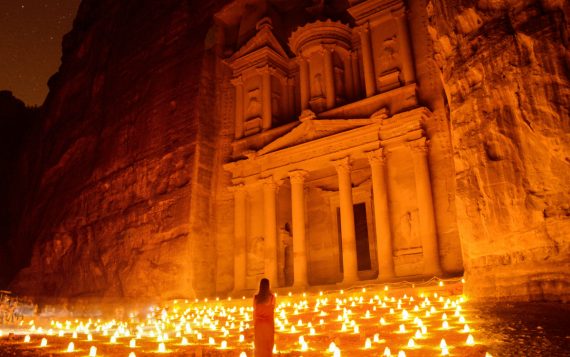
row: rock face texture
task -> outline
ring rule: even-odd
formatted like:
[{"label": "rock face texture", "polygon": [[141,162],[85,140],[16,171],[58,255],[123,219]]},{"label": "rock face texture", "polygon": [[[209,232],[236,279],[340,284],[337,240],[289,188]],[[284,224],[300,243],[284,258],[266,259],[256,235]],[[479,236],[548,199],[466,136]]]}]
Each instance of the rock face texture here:
[{"label": "rock face texture", "polygon": [[159,2],[115,1],[83,1],[71,33],[64,37],[62,67],[50,81],[50,93],[45,105],[45,114],[30,155],[36,158],[25,211],[18,225],[17,239],[35,239],[30,265],[20,272],[11,288],[18,292],[43,296],[172,297],[208,293],[214,290],[214,247],[209,235],[211,190],[214,180],[211,169],[216,162],[215,82],[211,42],[208,31],[212,25],[212,15],[222,2],[163,1]]},{"label": "rock face texture", "polygon": [[[42,118],[21,157],[13,176],[25,178],[18,185],[21,211],[7,230],[12,246],[25,241],[18,253],[34,242],[30,255],[15,255],[12,266],[26,265],[12,281],[11,288],[24,295],[69,297],[170,298],[212,294],[231,290],[233,282],[233,195],[227,189],[229,175],[221,167],[232,155],[234,93],[227,66],[221,62],[252,36],[243,29],[230,33],[219,31],[214,15],[224,8],[227,23],[240,16],[240,10],[225,6],[232,1],[139,1],[83,0],[72,31],[64,38],[61,70],[50,80],[50,93],[43,108]],[[453,238],[459,235],[469,296],[482,298],[549,299],[567,298],[570,293],[570,63],[568,29],[569,4],[563,1],[440,1],[410,0],[408,22],[413,43],[420,104],[433,111],[433,119],[425,124],[431,147],[429,155],[441,251],[457,249]],[[272,1],[262,12],[290,11],[289,22],[277,36],[281,41],[305,21],[287,1]],[[352,1],[335,1],[309,9],[304,15],[347,20],[346,9]],[[245,16],[251,29],[263,14],[250,11]],[[456,269],[460,260],[443,261],[443,269]],[[232,49],[219,43],[235,43]]]},{"label": "rock face texture", "polygon": [[566,1],[486,1],[440,2],[428,3],[429,29],[434,49],[434,59],[442,72],[450,115],[457,186],[456,191],[457,217],[463,251],[468,295],[481,297],[535,299],[568,299],[570,290],[570,123],[569,119],[570,97],[569,73],[570,69],[568,18],[570,8]]}]

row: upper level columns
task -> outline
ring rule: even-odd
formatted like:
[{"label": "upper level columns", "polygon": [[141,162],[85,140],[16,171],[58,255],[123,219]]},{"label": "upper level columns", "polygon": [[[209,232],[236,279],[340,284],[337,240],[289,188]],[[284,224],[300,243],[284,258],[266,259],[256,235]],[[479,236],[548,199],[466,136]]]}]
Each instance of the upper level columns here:
[{"label": "upper level columns", "polygon": [[262,130],[271,129],[272,119],[272,110],[271,106],[272,102],[271,93],[271,81],[270,70],[267,65],[259,70],[262,76]]},{"label": "upper level columns", "polygon": [[339,160],[333,161],[335,167],[338,175],[341,226],[342,246],[343,276],[343,283],[351,283],[358,280],[358,274],[356,245],[352,189],[351,176],[350,172],[351,168],[350,162],[348,157]]},{"label": "upper level columns", "polygon": [[430,176],[427,156],[428,148],[426,138],[421,138],[414,141],[408,142],[409,147],[411,148],[414,162],[416,187],[420,224],[420,231],[424,262],[424,273],[430,275],[440,275],[442,272],[439,256],[439,250],[437,238]]},{"label": "upper level columns", "polygon": [[413,61],[413,57],[411,51],[407,19],[406,12],[404,7],[403,7],[397,11],[392,12],[392,14],[395,18],[397,23],[399,36],[401,37],[401,42],[403,45],[401,46],[402,56],[402,80],[406,85],[415,81],[415,77]]},{"label": "upper level columns", "polygon": [[304,180],[307,172],[303,170],[297,170],[289,172],[291,184],[292,212],[293,253],[294,269],[294,281],[293,286],[297,288],[303,288],[308,285],[307,274],[306,234],[305,229],[305,208],[304,185]]},{"label": "upper level columns", "polygon": [[333,48],[329,48],[329,46],[325,46],[323,50],[324,58],[325,82],[326,105],[326,109],[330,109],[334,107],[336,102],[335,83],[334,69],[333,67],[332,54]]},{"label": "upper level columns", "polygon": [[375,73],[373,59],[371,42],[368,22],[359,27],[358,31],[360,35],[362,52],[365,87],[366,98],[374,95],[376,91],[375,90],[376,85],[375,82]]},{"label": "upper level columns", "polygon": [[307,60],[301,56],[298,57],[300,80],[300,90],[301,110],[309,109],[310,92],[309,73],[309,66]]},{"label": "upper level columns", "polygon": [[241,75],[231,81],[235,88],[235,135],[234,135],[236,139],[243,137],[244,133],[244,111],[243,107],[244,99],[244,90],[243,85],[244,83]]},{"label": "upper level columns", "polygon": [[388,193],[386,181],[385,164],[385,158],[382,148],[368,153],[368,157],[371,169],[375,223],[377,255],[378,259],[378,268],[379,270],[378,279],[385,280],[391,279],[395,276],[394,269],[392,239],[389,216],[388,197]]},{"label": "upper level columns", "polygon": [[346,98],[350,100],[354,98],[355,96],[354,92],[353,73],[353,69],[352,54],[350,53],[344,58],[343,62],[344,70],[344,78],[345,84]]},{"label": "upper level columns", "polygon": [[358,52],[352,52],[350,58],[352,62],[352,68],[353,90],[353,97],[355,98],[359,98],[361,94],[360,68],[359,67]]},{"label": "upper level columns", "polygon": [[246,287],[246,194],[243,183],[232,187],[231,189],[234,194],[234,292],[243,291]]},{"label": "upper level columns", "polygon": [[278,187],[272,176],[262,179],[264,203],[264,242],[265,250],[264,261],[265,275],[270,281],[273,286],[277,288],[278,282],[277,247],[277,221],[276,198],[276,194]]}]

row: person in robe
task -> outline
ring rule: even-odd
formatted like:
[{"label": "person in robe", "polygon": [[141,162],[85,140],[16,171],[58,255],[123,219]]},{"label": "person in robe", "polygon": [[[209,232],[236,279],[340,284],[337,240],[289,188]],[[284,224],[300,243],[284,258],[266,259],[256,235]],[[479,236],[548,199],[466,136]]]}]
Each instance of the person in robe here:
[{"label": "person in robe", "polygon": [[274,318],[275,298],[270,289],[270,283],[268,279],[264,278],[260,280],[259,292],[254,297],[254,326],[255,336],[254,340],[255,344],[255,357],[261,357],[272,356],[272,352],[274,343]]}]

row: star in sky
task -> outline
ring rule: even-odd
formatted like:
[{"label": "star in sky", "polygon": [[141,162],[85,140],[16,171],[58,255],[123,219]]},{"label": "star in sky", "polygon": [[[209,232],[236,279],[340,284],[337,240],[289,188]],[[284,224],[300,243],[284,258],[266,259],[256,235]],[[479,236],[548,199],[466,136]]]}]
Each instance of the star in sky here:
[{"label": "star in sky", "polygon": [[0,90],[10,90],[18,98],[22,100],[28,105],[42,105],[48,91],[47,80],[59,69],[61,54],[61,43],[63,35],[71,30],[73,20],[79,6],[80,0],[7,0],[0,2]]}]

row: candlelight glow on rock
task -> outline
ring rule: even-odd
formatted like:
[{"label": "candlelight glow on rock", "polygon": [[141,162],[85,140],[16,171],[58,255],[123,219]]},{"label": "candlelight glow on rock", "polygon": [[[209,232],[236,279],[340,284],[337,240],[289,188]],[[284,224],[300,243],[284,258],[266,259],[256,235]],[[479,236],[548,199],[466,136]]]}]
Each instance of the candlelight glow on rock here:
[{"label": "candlelight glow on rock", "polygon": [[[329,354],[343,356],[391,355],[391,351],[398,351],[397,356],[435,356],[452,352],[458,356],[482,356],[487,348],[484,343],[475,343],[476,328],[471,328],[469,336],[465,334],[463,321],[468,321],[475,327],[478,323],[474,316],[470,316],[466,298],[460,294],[462,284],[457,280],[444,288],[432,285],[414,288],[394,288],[387,291],[381,286],[368,286],[364,289],[332,290],[315,293],[292,293],[277,297],[275,320],[276,332],[274,352],[284,355],[315,356]],[[131,312],[127,320],[105,319],[97,317],[53,319],[47,320],[40,317],[25,319],[11,329],[31,355],[40,351],[29,344],[30,336],[35,340],[42,338],[42,353],[61,353],[62,346],[67,346],[66,352],[89,351],[89,356],[128,355],[136,348],[139,355],[154,353],[167,354],[229,352],[253,356],[253,311],[250,299],[229,299],[178,300],[150,307],[144,311]],[[51,337],[46,331],[55,327],[63,333]],[[448,329],[441,329],[442,320],[449,323]],[[433,312],[428,318],[424,315],[428,310]]]},{"label": "candlelight glow on rock", "polygon": [[[526,355],[528,346],[544,355],[570,355],[570,333],[555,323],[560,316],[570,316],[566,303],[570,300],[570,32],[570,1],[554,0],[268,0],[122,1],[82,0],[72,30],[62,40],[61,66],[49,81],[50,92],[41,108],[32,109],[0,88],[0,302],[0,355],[150,356],[179,355],[250,356],[254,350],[254,315],[251,298],[265,277],[277,295],[274,340],[257,338],[257,348],[283,356],[440,356]],[[3,1],[17,6],[0,7],[0,18],[10,18],[14,7],[24,14],[31,3],[42,3],[48,15],[49,0]],[[1,68],[0,77],[12,70]]]}]

